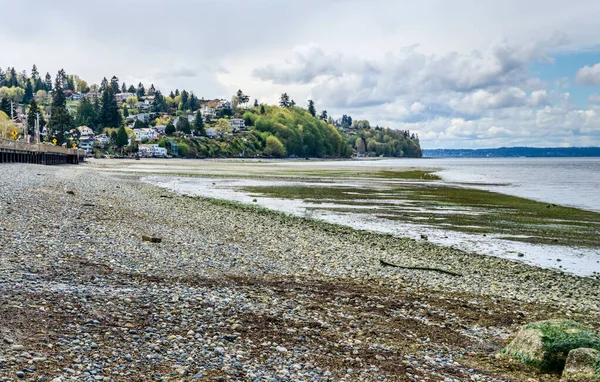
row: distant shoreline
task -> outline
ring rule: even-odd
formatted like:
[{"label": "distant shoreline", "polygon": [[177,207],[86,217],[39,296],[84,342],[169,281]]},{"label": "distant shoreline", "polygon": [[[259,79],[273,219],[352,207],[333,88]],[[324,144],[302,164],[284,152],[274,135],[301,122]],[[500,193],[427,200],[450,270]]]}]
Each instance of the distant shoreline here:
[{"label": "distant shoreline", "polygon": [[503,148],[480,149],[423,149],[423,158],[484,158],[491,157],[495,158],[528,157],[600,157],[600,147],[572,147],[568,148],[558,147],[546,148],[524,147],[501,147]]}]

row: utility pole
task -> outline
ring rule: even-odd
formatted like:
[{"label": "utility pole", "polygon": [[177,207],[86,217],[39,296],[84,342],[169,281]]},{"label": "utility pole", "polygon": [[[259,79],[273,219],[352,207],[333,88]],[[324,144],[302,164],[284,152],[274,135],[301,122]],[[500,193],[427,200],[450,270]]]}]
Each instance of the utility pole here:
[{"label": "utility pole", "polygon": [[35,130],[35,136],[36,144],[39,144],[40,142],[40,137],[39,124],[39,120],[40,116],[39,111],[37,114],[36,112]]}]

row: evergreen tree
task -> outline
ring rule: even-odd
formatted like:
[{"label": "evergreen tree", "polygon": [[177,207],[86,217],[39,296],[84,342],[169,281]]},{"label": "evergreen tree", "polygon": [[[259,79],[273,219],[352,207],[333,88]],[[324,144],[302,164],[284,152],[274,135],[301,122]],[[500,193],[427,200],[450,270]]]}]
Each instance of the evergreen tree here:
[{"label": "evergreen tree", "polygon": [[176,127],[177,131],[183,132],[185,134],[190,134],[191,132],[191,127],[188,118],[185,116],[180,116],[176,124]]},{"label": "evergreen tree", "polygon": [[37,116],[38,111],[38,107],[36,102],[35,99],[31,99],[30,103],[29,101],[29,106],[27,114],[27,124],[28,134],[30,135],[34,135],[35,131],[35,127]]},{"label": "evergreen tree", "polygon": [[170,136],[174,134],[176,130],[176,129],[172,122],[169,122],[166,127],[165,130],[165,134],[168,136]]},{"label": "evergreen tree", "polygon": [[76,119],[76,126],[87,126],[91,128],[96,132],[98,132],[98,122],[97,124],[98,114],[94,105],[84,96],[81,101],[77,110]]},{"label": "evergreen tree", "polygon": [[140,99],[145,96],[145,89],[142,83],[140,82],[138,86],[137,91],[136,91],[138,99]]},{"label": "evergreen tree", "polygon": [[279,106],[282,107],[286,107],[286,108],[290,106],[290,99],[288,94],[287,93],[283,93],[280,98]]},{"label": "evergreen tree", "polygon": [[99,90],[100,93],[104,93],[108,85],[108,81],[105,76],[101,83]]},{"label": "evergreen tree", "polygon": [[59,146],[66,142],[69,137],[68,135],[73,126],[73,122],[71,116],[68,112],[66,106],[66,99],[63,88],[64,84],[65,74],[64,70],[61,69],[58,73],[55,79],[54,89],[51,106],[51,115],[49,123],[49,139],[51,140],[55,138],[58,142]]},{"label": "evergreen tree", "polygon": [[155,94],[155,98],[153,104],[153,111],[156,112],[167,112],[168,110],[168,106],[161,92],[156,90]]},{"label": "evergreen tree", "polygon": [[147,95],[150,96],[154,96],[156,92],[156,90],[153,84],[152,83],[149,89],[148,88]]},{"label": "evergreen tree", "polygon": [[175,93],[174,95],[173,91],[171,91],[169,97],[173,99],[175,98]]},{"label": "evergreen tree", "polygon": [[117,103],[112,86],[107,86],[104,91],[102,97],[102,104],[98,120],[100,126],[104,128],[107,127],[118,127],[122,125],[122,117],[118,109]]},{"label": "evergreen tree", "polygon": [[129,138],[124,126],[121,126],[117,131],[115,139],[115,145],[119,148],[121,149],[121,154],[122,152],[123,147],[127,146]]},{"label": "evergreen tree", "polygon": [[129,114],[128,110],[127,105],[124,105],[123,110],[123,117],[126,118],[130,115]]},{"label": "evergreen tree", "polygon": [[0,110],[4,112],[6,115],[10,117],[11,113],[11,104],[8,98],[2,98],[0,101]]},{"label": "evergreen tree", "polygon": [[48,92],[52,91],[53,87],[52,86],[52,81],[51,76],[48,72],[45,77],[45,90]]},{"label": "evergreen tree", "polygon": [[190,93],[189,102],[189,109],[193,112],[194,112],[199,109],[200,105],[199,106],[198,98],[192,93]]},{"label": "evergreen tree", "polygon": [[23,101],[24,104],[29,104],[30,102],[33,98],[33,89],[31,83],[31,81],[27,80],[26,83],[25,91]]},{"label": "evergreen tree", "polygon": [[119,83],[118,85],[119,79],[115,76],[114,75],[111,79],[111,84],[113,89],[113,93],[115,94],[119,93]]},{"label": "evergreen tree", "polygon": [[121,93],[126,93],[127,91],[127,87],[125,83],[126,82],[123,82],[121,88]]},{"label": "evergreen tree", "polygon": [[205,135],[206,132],[205,129],[203,118],[201,113],[202,112],[198,110],[196,113],[194,121],[194,130],[197,135]]},{"label": "evergreen tree", "polygon": [[37,66],[34,64],[31,71],[31,77],[34,81],[35,80],[39,78],[39,73],[37,69]]},{"label": "evergreen tree", "polygon": [[264,114],[266,113],[264,105],[261,104],[260,107],[260,114]]},{"label": "evergreen tree", "polygon": [[258,100],[256,98],[254,101],[254,105],[252,106],[257,107],[259,106]]},{"label": "evergreen tree", "polygon": [[6,75],[4,71],[0,68],[0,87],[4,86]]},{"label": "evergreen tree", "polygon": [[175,92],[175,97],[179,95],[180,95],[180,93],[178,89],[176,89]]},{"label": "evergreen tree", "polygon": [[315,103],[311,100],[309,100],[308,103],[308,110],[309,112],[312,116],[316,116],[316,110],[314,104]]},{"label": "evergreen tree", "polygon": [[327,121],[328,119],[327,111],[325,110],[323,110],[319,118],[324,121]]},{"label": "evergreen tree", "polygon": [[132,85],[130,85],[127,91],[129,93],[134,93],[134,95],[137,91],[136,88]]},{"label": "evergreen tree", "polygon": [[189,109],[189,105],[188,101],[189,99],[189,95],[187,91],[185,90],[184,89],[181,93],[180,110],[187,110]]},{"label": "evergreen tree", "polygon": [[294,100],[291,100],[290,105],[290,107],[295,107],[296,104]]},{"label": "evergreen tree", "polygon": [[14,67],[13,67],[9,69],[11,70],[7,70],[8,74],[8,77],[6,81],[6,86],[10,88],[10,87],[14,87],[19,86],[18,79],[16,71]]}]

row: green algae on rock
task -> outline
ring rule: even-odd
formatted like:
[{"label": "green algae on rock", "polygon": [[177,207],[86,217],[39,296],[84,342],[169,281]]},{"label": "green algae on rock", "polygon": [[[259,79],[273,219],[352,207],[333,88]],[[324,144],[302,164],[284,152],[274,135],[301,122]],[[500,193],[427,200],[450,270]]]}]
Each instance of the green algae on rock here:
[{"label": "green algae on rock", "polygon": [[564,367],[569,351],[580,348],[588,348],[600,350],[600,337],[577,322],[564,319],[552,319],[533,323],[523,326],[511,343],[501,352],[541,371],[561,371]]}]

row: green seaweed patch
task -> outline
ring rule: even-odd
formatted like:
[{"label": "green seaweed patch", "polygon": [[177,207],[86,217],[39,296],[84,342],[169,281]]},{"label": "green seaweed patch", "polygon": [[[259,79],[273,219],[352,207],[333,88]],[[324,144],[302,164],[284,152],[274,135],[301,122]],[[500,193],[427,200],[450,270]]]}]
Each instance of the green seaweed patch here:
[{"label": "green seaweed patch", "polygon": [[541,338],[544,352],[544,357],[541,363],[531,365],[542,370],[551,371],[560,371],[564,368],[566,359],[571,350],[579,348],[590,348],[600,350],[600,337],[580,324],[570,320],[561,320],[558,322],[551,322],[547,321],[526,325],[527,329],[538,329],[542,334]]}]

